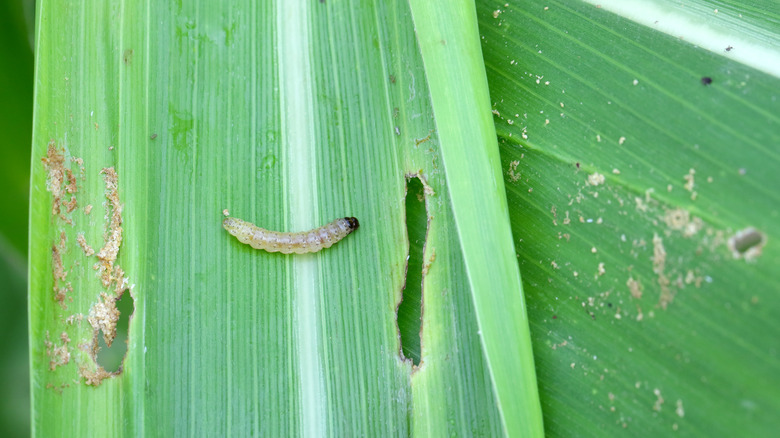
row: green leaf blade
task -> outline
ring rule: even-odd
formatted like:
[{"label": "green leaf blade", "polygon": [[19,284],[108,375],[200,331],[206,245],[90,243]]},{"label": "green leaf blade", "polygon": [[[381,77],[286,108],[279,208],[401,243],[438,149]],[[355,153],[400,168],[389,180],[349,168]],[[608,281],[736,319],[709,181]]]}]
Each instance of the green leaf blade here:
[{"label": "green leaf blade", "polygon": [[[47,2],[40,10],[37,109],[33,161],[45,156],[51,138],[78,177],[78,209],[66,216],[73,224],[51,214],[52,195],[44,190],[50,176],[42,166],[33,167],[31,302],[35,434],[137,434],[405,436],[420,430],[492,434],[500,428],[458,252],[426,86],[407,6],[403,1],[364,6],[314,3],[306,13],[292,18],[290,6],[192,2],[184,4],[127,4],[108,9],[88,3],[79,11]],[[110,216],[101,169],[114,167],[122,213],[122,241],[117,260],[135,302],[123,372],[88,387],[79,366],[94,367],[89,352],[73,345],[90,345],[94,332],[87,320],[69,329],[71,361],[50,371],[45,333],[56,340],[65,319],[75,315],[87,316],[103,292],[113,300],[114,286],[106,288],[91,268],[98,261],[75,244],[80,231],[96,251],[103,246]],[[406,267],[407,246],[403,207],[406,176],[418,172],[429,183],[428,212],[434,219],[424,257],[430,270],[424,280],[428,293],[419,370],[401,360],[395,316]],[[268,229],[299,232],[344,216],[357,216],[362,227],[334,247],[315,254],[296,256],[266,253],[239,243],[220,226],[224,211]],[[66,310],[52,299],[52,248],[64,229],[63,259],[74,300]],[[68,62],[58,63],[61,53],[73,52]],[[435,408],[436,415],[424,417],[427,408]]]},{"label": "green leaf blade", "polygon": [[[504,9],[494,18],[494,6],[480,1],[480,26],[500,145],[512,220],[528,303],[547,434],[554,436],[619,436],[627,432],[655,435],[767,434],[776,428],[776,399],[763,383],[776,381],[770,370],[778,368],[777,354],[760,346],[775,336],[779,326],[765,315],[778,309],[777,286],[770,267],[778,262],[772,242],[777,231],[775,193],[768,189],[779,181],[771,171],[777,158],[777,118],[773,96],[777,78],[731,60],[729,51],[706,51],[589,5],[541,2]],[[727,240],[751,225],[767,238],[761,255],[749,261],[734,257]],[[708,87],[701,82],[704,75],[714,79]],[[772,27],[763,30],[772,39]]]},{"label": "green leaf blade", "polygon": [[[490,120],[488,93],[482,64],[473,62],[482,56],[477,37],[476,17],[472,8],[464,3],[446,8],[444,3],[411,2],[412,9],[431,91],[431,98],[435,114],[457,227],[473,297],[481,338],[506,435],[542,436],[543,430],[533,367],[533,359],[520,279],[511,243],[511,233],[507,220],[508,213],[501,174],[494,127]],[[450,24],[455,29],[471,29],[471,32],[458,33],[450,30]],[[440,21],[430,20],[437,15]]]}]

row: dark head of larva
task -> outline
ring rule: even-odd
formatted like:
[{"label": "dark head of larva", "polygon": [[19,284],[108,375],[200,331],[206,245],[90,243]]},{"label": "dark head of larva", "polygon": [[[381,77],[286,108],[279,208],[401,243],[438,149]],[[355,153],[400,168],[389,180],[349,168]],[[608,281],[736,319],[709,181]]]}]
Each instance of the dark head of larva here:
[{"label": "dark head of larva", "polygon": [[357,218],[353,217],[347,217],[345,218],[344,218],[347,222],[351,230],[353,231],[359,227],[359,222]]}]

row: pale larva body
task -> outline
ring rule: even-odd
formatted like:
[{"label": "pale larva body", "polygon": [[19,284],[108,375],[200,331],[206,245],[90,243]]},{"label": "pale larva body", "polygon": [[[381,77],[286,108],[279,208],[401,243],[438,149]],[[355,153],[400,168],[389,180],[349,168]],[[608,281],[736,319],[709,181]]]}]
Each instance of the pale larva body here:
[{"label": "pale larva body", "polygon": [[287,233],[267,230],[240,219],[229,217],[223,220],[223,227],[240,241],[257,249],[261,249],[271,252],[281,252],[285,254],[296,253],[300,254],[319,251],[330,247],[348,235],[359,227],[359,222],[355,217],[340,218],[330,223],[311,231]]}]

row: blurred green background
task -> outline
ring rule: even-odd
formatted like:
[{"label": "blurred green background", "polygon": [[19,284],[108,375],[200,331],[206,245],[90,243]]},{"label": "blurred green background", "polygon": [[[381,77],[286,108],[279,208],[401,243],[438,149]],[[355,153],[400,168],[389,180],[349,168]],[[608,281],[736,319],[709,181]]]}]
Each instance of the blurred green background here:
[{"label": "blurred green background", "polygon": [[0,188],[0,202],[2,213],[0,217],[0,331],[0,375],[2,379],[3,396],[0,400],[0,430],[5,437],[30,436],[30,407],[28,358],[27,311],[27,256],[29,179],[32,124],[33,74],[33,44],[34,0],[1,0],[0,5],[0,134]]}]

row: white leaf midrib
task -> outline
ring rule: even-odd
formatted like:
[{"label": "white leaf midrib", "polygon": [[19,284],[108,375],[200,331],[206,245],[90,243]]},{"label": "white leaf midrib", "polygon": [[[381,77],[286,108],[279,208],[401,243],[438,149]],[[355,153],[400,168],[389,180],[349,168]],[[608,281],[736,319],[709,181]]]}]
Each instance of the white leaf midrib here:
[{"label": "white leaf midrib", "polygon": [[[306,0],[296,0],[276,5],[278,71],[280,84],[281,137],[282,141],[288,230],[297,231],[311,229],[316,226],[318,200],[316,174],[316,139],[313,122],[315,118],[311,58],[310,2]],[[291,273],[288,293],[291,294],[293,326],[292,332],[298,383],[299,432],[301,436],[324,436],[326,432],[324,376],[322,371],[319,295],[320,286],[317,259],[316,255],[304,255],[290,258]]]},{"label": "white leaf midrib", "polygon": [[[706,9],[706,15],[702,15],[702,8],[697,5],[682,6],[663,1],[633,0],[583,0],[603,9],[640,24],[683,40],[709,51],[736,61],[776,77],[780,77],[780,52],[776,48],[780,36],[768,32],[741,18],[738,12],[731,10]],[[727,47],[734,48],[726,52]]]}]

